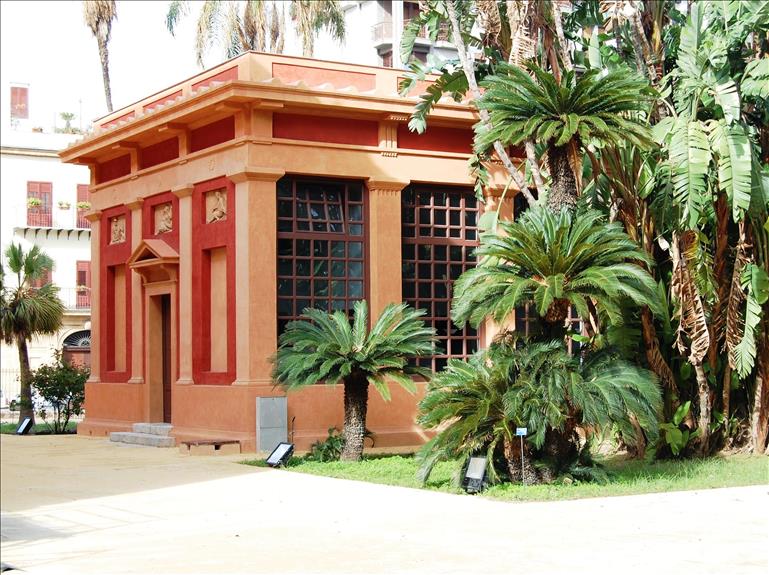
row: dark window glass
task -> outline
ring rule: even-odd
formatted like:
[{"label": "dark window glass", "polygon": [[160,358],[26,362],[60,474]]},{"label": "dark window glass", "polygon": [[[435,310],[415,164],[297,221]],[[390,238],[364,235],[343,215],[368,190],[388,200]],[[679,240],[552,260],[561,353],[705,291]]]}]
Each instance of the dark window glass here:
[{"label": "dark window glass", "polygon": [[278,333],[282,333],[288,322],[297,319],[305,308],[311,307],[327,311],[336,310],[351,311],[354,302],[365,297],[365,246],[366,206],[361,183],[316,181],[287,177],[278,182]]},{"label": "dark window glass", "polygon": [[418,365],[437,371],[445,367],[448,358],[465,358],[478,349],[479,341],[477,332],[471,328],[460,330],[450,320],[450,307],[453,282],[466,270],[475,265],[474,249],[477,245],[477,222],[479,214],[479,206],[471,191],[420,187],[415,186],[405,189],[402,195],[402,294],[405,302],[426,312],[425,321],[437,330],[438,348],[432,357],[417,359]]}]

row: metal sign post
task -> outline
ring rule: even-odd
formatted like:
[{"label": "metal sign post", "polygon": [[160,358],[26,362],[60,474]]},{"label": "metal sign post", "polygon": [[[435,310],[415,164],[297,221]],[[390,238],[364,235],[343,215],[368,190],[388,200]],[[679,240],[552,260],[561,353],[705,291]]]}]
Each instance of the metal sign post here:
[{"label": "metal sign post", "polygon": [[523,445],[524,438],[527,434],[527,428],[523,427],[524,428],[516,428],[516,435],[520,437],[521,447],[521,466],[522,484],[526,485],[525,484],[524,459],[524,443]]}]

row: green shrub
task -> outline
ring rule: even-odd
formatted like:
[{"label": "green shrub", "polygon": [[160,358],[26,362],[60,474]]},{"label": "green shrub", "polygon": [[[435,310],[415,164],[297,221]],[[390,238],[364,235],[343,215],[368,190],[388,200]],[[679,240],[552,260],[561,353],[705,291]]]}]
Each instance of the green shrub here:
[{"label": "green shrub", "polygon": [[[69,421],[72,417],[82,414],[85,397],[84,386],[91,371],[87,368],[71,365],[63,359],[61,351],[54,351],[55,358],[52,363],[41,366],[33,373],[31,383],[43,400],[45,406],[40,409],[40,415],[46,422],[54,434],[66,433]],[[46,417],[48,407],[53,411],[53,422],[49,424]]]},{"label": "green shrub", "polygon": [[[328,437],[324,440],[315,442],[311,445],[310,452],[306,455],[306,459],[312,461],[322,462],[339,461],[345,440],[343,433],[335,427],[328,428]],[[364,439],[371,439],[372,448],[374,444],[374,434],[370,430],[366,429],[364,435]]]}]

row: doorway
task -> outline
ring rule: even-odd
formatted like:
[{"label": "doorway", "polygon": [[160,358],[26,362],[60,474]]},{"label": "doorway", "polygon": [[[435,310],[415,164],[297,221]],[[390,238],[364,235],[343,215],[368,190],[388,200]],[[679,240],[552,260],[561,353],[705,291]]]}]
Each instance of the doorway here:
[{"label": "doorway", "polygon": [[171,367],[171,298],[170,294],[160,295],[161,320],[162,378],[163,400],[163,422],[167,423],[171,423],[172,380]]}]

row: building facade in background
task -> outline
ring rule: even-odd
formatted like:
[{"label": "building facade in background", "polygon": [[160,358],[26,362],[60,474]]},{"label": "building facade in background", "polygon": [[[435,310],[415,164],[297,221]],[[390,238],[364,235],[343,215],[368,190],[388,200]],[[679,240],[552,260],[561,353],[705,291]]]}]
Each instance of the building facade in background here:
[{"label": "building facade in background", "polygon": [[[355,301],[366,297],[374,319],[388,303],[405,301],[425,311],[426,321],[436,329],[441,348],[423,364],[439,370],[450,357],[466,358],[493,336],[493,327],[460,330],[450,322],[451,283],[474,262],[482,203],[476,199],[467,166],[476,118],[470,106],[447,98],[435,105],[427,132],[421,135],[408,131],[407,120],[425,85],[399,96],[400,70],[249,52],[100,119],[94,132],[60,153],[63,161],[90,166],[91,174],[92,305],[92,377],[86,385],[86,416],[77,433],[94,436],[130,429],[135,422],[171,422],[175,439],[236,439],[246,451],[257,447],[257,399],[284,395],[271,381],[271,361],[281,331],[307,307],[350,312]],[[344,390],[320,384],[288,396],[285,430],[300,450],[326,435],[330,426],[342,427]],[[415,397],[394,384],[389,404],[372,394],[367,425],[376,434],[376,446],[417,445],[426,438],[415,422],[416,404],[425,387],[422,381]],[[493,169],[489,194],[501,194],[506,179]],[[503,211],[509,213],[513,201],[506,198]]]},{"label": "building facade in background", "polygon": [[[52,282],[60,287],[60,296],[66,308],[62,329],[55,335],[35,337],[29,345],[30,362],[33,369],[51,360],[53,349],[63,349],[66,356],[79,363],[89,364],[91,296],[90,289],[91,274],[90,223],[84,216],[90,209],[88,190],[89,174],[87,167],[63,164],[58,156],[58,152],[82,136],[68,134],[46,133],[39,129],[32,129],[29,106],[29,86],[12,85],[3,87],[10,96],[10,125],[3,126],[0,137],[0,247],[5,265],[5,251],[12,242],[20,244],[27,250],[37,243],[54,261],[54,270],[37,284]],[[16,347],[2,344],[0,348],[0,386],[4,405],[19,393],[19,362]],[[16,277],[6,274],[6,283],[13,285]]]}]

